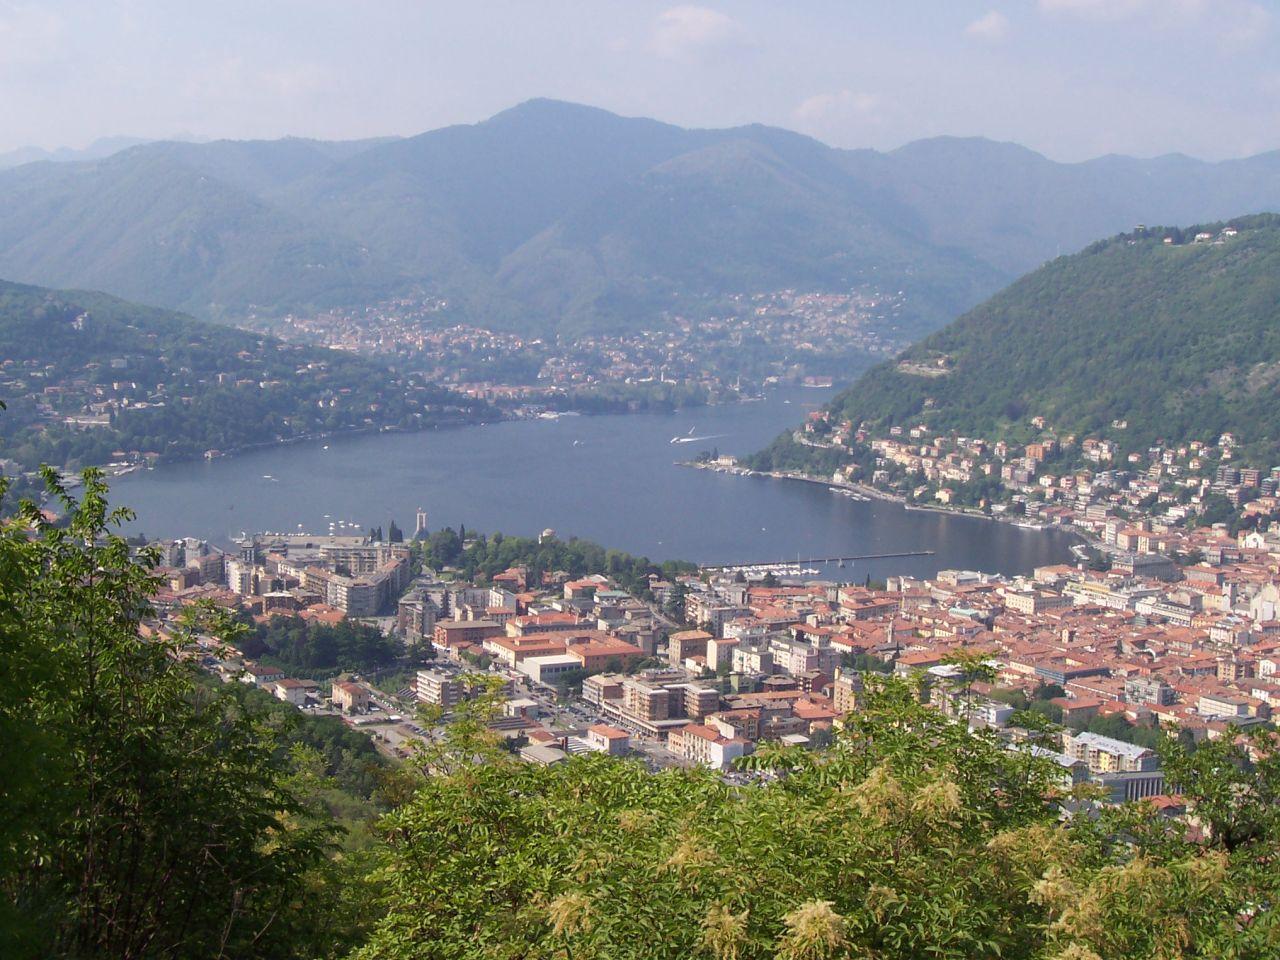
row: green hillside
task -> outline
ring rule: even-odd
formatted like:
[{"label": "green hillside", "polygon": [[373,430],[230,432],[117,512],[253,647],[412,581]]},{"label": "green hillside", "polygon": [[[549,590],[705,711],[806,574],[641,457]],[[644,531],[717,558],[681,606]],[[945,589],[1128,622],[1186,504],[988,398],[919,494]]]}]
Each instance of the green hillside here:
[{"label": "green hillside", "polygon": [[406,429],[485,416],[488,408],[412,378],[399,378],[384,367],[357,357],[297,345],[90,292],[50,290],[0,281],[0,398],[8,408],[0,413],[0,458],[29,471],[43,461],[60,467],[99,464],[119,458],[116,453],[156,454],[162,461],[328,432],[386,426]]},{"label": "green hillside", "polygon": [[270,312],[292,305],[345,303],[354,298],[378,296],[400,281],[389,267],[374,262],[356,241],[314,228],[303,216],[274,206],[247,190],[202,172],[159,146],[126,152],[95,164],[34,164],[0,175],[0,275],[44,286],[102,289],[114,294],[212,318],[258,310]]},{"label": "green hillside", "polygon": [[[881,436],[892,427],[927,423],[933,431],[983,437],[1016,436],[1029,418],[1041,415],[1060,434],[1086,434],[1114,439],[1122,450],[1141,450],[1156,442],[1210,441],[1229,430],[1247,448],[1274,452],[1280,439],[1280,425],[1274,412],[1280,399],[1280,216],[1268,214],[1183,229],[1152,228],[1115,237],[1049,263],[893,360],[875,367],[832,403],[833,411]],[[1195,242],[1196,234],[1211,234],[1212,241]]]}]

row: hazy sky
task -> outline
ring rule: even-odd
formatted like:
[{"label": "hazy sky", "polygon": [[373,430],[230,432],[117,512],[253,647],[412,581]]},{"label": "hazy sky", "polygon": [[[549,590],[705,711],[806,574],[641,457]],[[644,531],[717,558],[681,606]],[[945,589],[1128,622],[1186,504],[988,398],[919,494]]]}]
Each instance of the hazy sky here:
[{"label": "hazy sky", "polygon": [[1111,152],[1150,155],[1176,151],[1218,159],[1280,148],[1280,0],[743,0],[689,4],[618,0],[0,0],[0,147],[83,145],[100,136],[276,137],[287,134],[332,138],[414,133],[451,123],[472,122],[534,96],[556,97],[688,125],[723,126],[757,121],[797,129],[839,146],[887,148],[936,134],[981,135],[1020,142],[1064,161]]}]

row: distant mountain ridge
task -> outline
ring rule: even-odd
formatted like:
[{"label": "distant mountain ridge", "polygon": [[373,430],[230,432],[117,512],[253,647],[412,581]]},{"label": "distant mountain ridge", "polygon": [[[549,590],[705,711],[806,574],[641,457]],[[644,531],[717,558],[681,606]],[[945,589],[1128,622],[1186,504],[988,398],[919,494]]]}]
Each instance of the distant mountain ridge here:
[{"label": "distant mountain ridge", "polygon": [[70,162],[103,159],[116,153],[131,147],[152,142],[143,138],[122,136],[100,138],[83,149],[61,147],[52,150],[33,146],[21,147],[0,153],[0,170],[30,163],[46,161],[53,162]]},{"label": "distant mountain ridge", "polygon": [[689,129],[559,101],[533,100],[476,124],[448,127],[401,139],[333,143],[301,139],[143,144],[98,161],[27,165],[0,172],[0,275],[52,286],[91,286],[217,319],[358,304],[420,290],[448,298],[458,318],[529,331],[613,329],[654,322],[663,312],[711,310],[727,294],[787,288],[846,291],[863,285],[905,294],[904,334],[927,333],[1041,262],[1137,223],[1208,221],[1280,206],[1280,152],[1215,165],[1176,156],[1143,161],[1110,156],[1079,164],[1057,164],[1025,148],[978,139],[941,138],[913,143],[892,152],[835,149],[796,133],[758,125],[719,130]]},{"label": "distant mountain ridge", "polygon": [[1223,432],[1231,432],[1242,447],[1242,458],[1270,464],[1280,452],[1280,216],[1269,214],[1186,228],[1155,228],[1119,235],[1047,264],[894,359],[872,369],[831,403],[836,416],[867,428],[873,437],[925,423],[929,434],[1018,440],[1031,417],[1043,417],[1058,434],[1110,438],[1121,452],[1142,452],[1154,444],[1215,443]]}]

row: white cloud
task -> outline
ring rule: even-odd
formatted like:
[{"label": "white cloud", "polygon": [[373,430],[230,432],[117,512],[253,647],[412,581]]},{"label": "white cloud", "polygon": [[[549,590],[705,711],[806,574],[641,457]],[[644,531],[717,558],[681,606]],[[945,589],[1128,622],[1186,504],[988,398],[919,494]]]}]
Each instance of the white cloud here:
[{"label": "white cloud", "polygon": [[237,55],[190,64],[183,83],[183,96],[197,103],[210,103],[220,100],[228,100],[240,103],[260,103],[265,100],[277,104],[297,104],[322,92],[327,73],[313,63],[281,63],[263,66]]},{"label": "white cloud", "polygon": [[708,50],[737,40],[741,34],[740,26],[733,18],[724,13],[710,8],[690,5],[682,5],[667,9],[658,16],[653,39],[653,49],[660,58],[670,60],[684,60],[694,58]]},{"label": "white cloud", "polygon": [[46,62],[59,56],[61,43],[64,34],[65,22],[60,16],[32,3],[0,3],[0,67],[26,66]]},{"label": "white cloud", "polygon": [[311,63],[300,63],[283,65],[263,70],[260,77],[262,85],[281,97],[294,98],[309,96],[321,90],[328,72]]},{"label": "white cloud", "polygon": [[831,145],[839,147],[860,147],[882,137],[892,122],[886,116],[886,108],[892,103],[879,93],[846,88],[836,91],[814,94],[802,100],[792,111],[792,125],[797,130]]},{"label": "white cloud", "polygon": [[1248,46],[1260,41],[1270,32],[1272,24],[1272,14],[1260,4],[1249,2],[1238,5],[1239,9],[1231,20],[1220,25],[1219,38],[1224,44],[1230,47]]},{"label": "white cloud", "polygon": [[[1120,20],[1127,19],[1153,6],[1153,0],[1039,0],[1039,8],[1046,13],[1070,15],[1092,20]],[[1173,0],[1176,4],[1182,0]]]},{"label": "white cloud", "polygon": [[881,104],[881,97],[875,93],[852,90],[841,90],[834,93],[818,93],[800,102],[795,111],[796,121],[810,129],[835,127],[855,120],[872,118]]},{"label": "white cloud", "polygon": [[968,24],[963,32],[970,37],[990,42],[999,42],[1008,36],[1010,24],[1008,18],[998,10],[992,10]]},{"label": "white cloud", "polygon": [[1046,15],[1055,15],[1099,22],[1144,20],[1158,27],[1193,27],[1226,47],[1248,46],[1259,41],[1271,30],[1272,16],[1264,4],[1255,0],[1038,0],[1039,9]]}]

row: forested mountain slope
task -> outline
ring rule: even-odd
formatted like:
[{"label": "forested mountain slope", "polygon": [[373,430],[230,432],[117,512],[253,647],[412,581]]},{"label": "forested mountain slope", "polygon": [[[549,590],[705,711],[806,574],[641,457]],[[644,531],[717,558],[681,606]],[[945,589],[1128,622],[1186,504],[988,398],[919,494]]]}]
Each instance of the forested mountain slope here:
[{"label": "forested mountain slope", "polygon": [[1122,449],[1141,450],[1156,442],[1213,441],[1224,431],[1234,432],[1240,443],[1270,449],[1280,438],[1280,215],[1257,215],[1223,223],[1179,229],[1151,228],[1098,242],[1077,254],[1052,261],[893,360],[875,367],[832,403],[836,413],[881,434],[894,427],[927,423],[933,432],[997,438],[1028,417],[1042,416],[1060,433],[1112,437]]},{"label": "forested mountain slope", "polygon": [[198,456],[211,449],[227,452],[242,446],[335,431],[393,425],[405,429],[484,416],[487,407],[412,378],[401,378],[378,364],[353,356],[297,345],[87,291],[58,291],[0,281],[0,398],[8,408],[0,413],[0,461],[10,460],[28,470],[45,461],[56,466],[100,464],[134,452],[164,460]]}]

